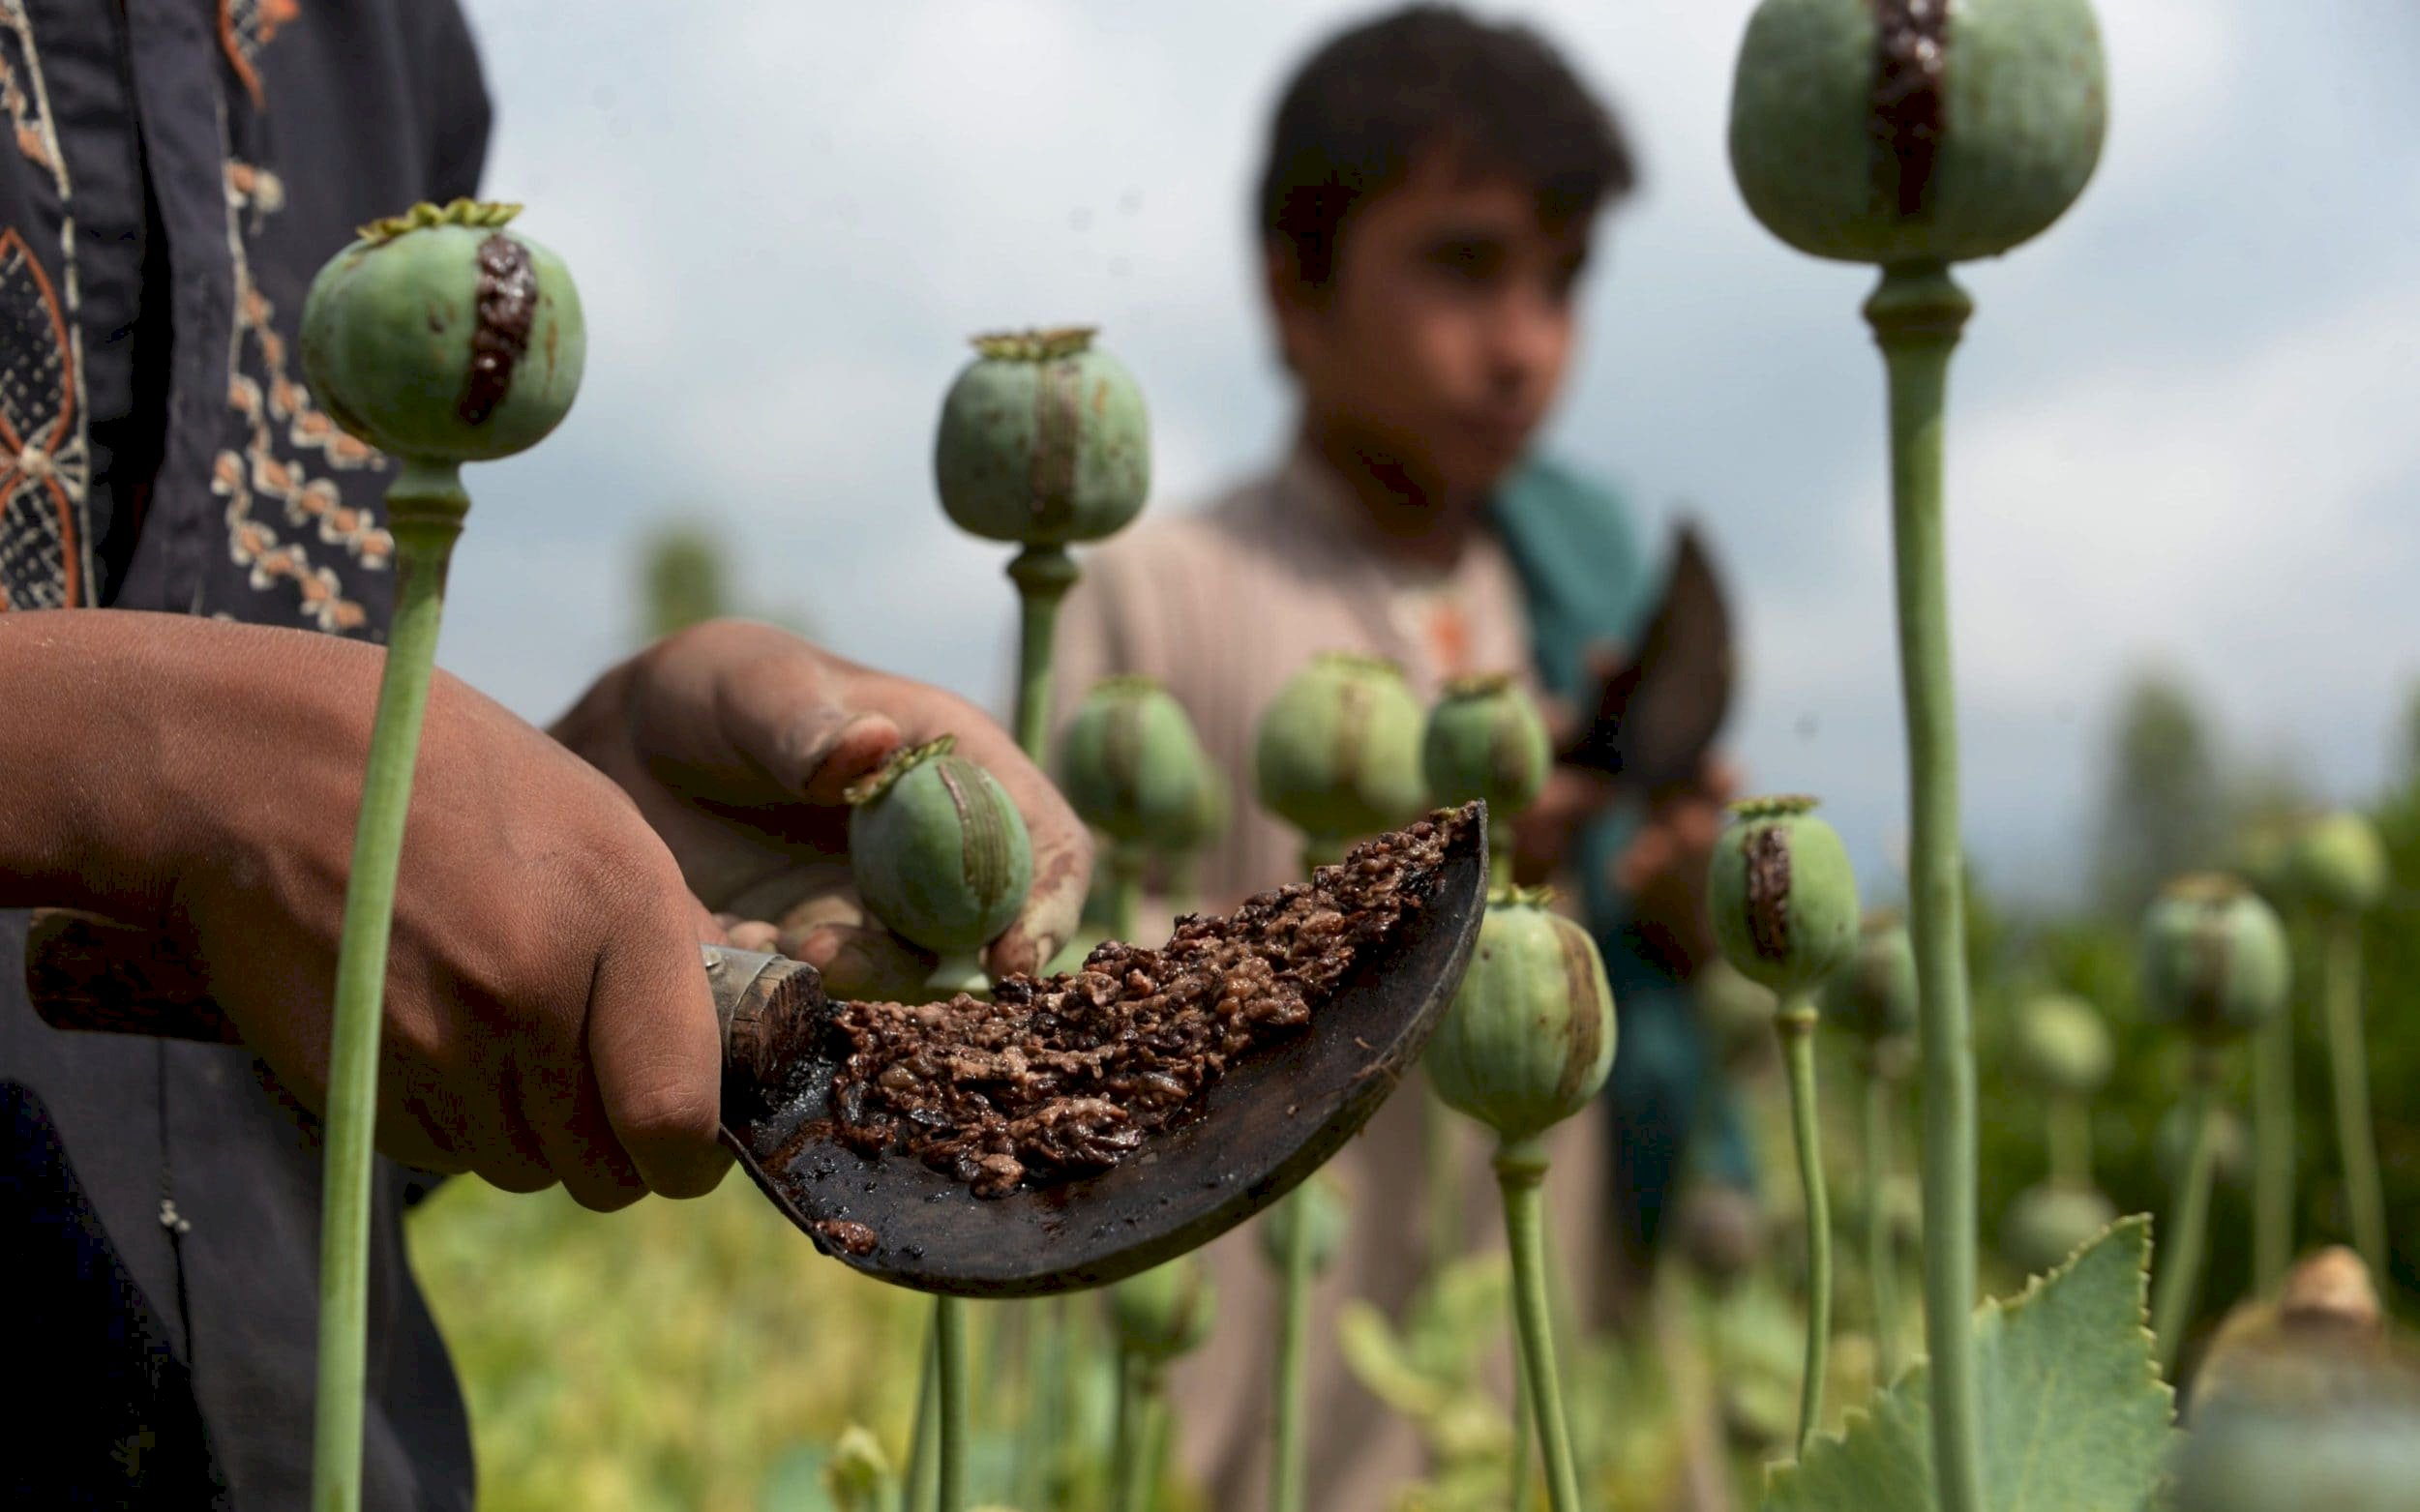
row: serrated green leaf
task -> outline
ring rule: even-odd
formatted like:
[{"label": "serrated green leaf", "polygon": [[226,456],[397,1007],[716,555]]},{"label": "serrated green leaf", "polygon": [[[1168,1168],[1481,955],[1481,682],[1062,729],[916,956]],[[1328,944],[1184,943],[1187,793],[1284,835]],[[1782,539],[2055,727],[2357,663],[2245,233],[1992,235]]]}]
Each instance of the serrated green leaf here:
[{"label": "serrated green leaf", "polygon": [[[1984,1483],[1989,1512],[2138,1512],[2152,1505],[2174,1437],[2172,1392],[2157,1376],[2146,1319],[2149,1220],[2122,1219],[2012,1302],[1988,1301],[1974,1314],[1978,1380],[1985,1430]],[[1927,1369],[1920,1363],[1850,1419],[1842,1436],[1818,1438],[1801,1462],[1773,1470],[1763,1507],[1769,1512],[1917,1512],[1933,1507]]]}]

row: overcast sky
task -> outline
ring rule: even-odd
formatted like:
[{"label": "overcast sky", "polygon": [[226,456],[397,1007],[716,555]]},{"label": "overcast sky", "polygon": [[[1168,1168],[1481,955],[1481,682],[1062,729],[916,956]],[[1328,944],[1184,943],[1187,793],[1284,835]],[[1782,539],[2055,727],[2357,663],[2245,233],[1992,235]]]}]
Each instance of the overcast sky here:
[{"label": "overcast sky", "polygon": [[[533,719],[549,717],[631,642],[637,543],[662,519],[691,512],[729,532],[752,607],[800,614],[843,652],[1001,702],[1011,605],[1000,549],[950,531],[930,490],[930,427],[971,332],[1016,324],[1092,322],[1143,381],[1154,417],[1155,509],[1181,509],[1274,456],[1290,418],[1251,285],[1246,198],[1274,88],[1295,59],[1359,6],[1317,0],[897,0],[876,7],[778,0],[468,0],[499,110],[488,192],[530,204],[522,225],[567,256],[588,311],[591,362],[578,409],[547,445],[472,480],[482,503],[457,563],[442,661]],[[2113,127],[2096,182],[2060,226],[2008,259],[1960,274],[1980,301],[1953,378],[1951,554],[1971,844],[1988,876],[2038,894],[2081,876],[2111,699],[2131,669],[2159,663],[2187,675],[2248,754],[2294,759],[2332,794],[2357,797],[2377,784],[2420,651],[2420,13],[2410,0],[2101,0],[2112,73]],[[1857,311],[1872,275],[1798,256],[1765,235],[1737,200],[1721,151],[1732,58],[1749,0],[1556,0],[1520,8],[1611,98],[1644,159],[1644,192],[1610,222],[1585,299],[1590,341],[1548,443],[1623,484],[1658,533],[1678,509],[1708,521],[1745,620],[1745,692],[1731,735],[1758,787],[1818,791],[1869,868],[1897,848],[1903,779],[1891,632],[1880,368]]]}]

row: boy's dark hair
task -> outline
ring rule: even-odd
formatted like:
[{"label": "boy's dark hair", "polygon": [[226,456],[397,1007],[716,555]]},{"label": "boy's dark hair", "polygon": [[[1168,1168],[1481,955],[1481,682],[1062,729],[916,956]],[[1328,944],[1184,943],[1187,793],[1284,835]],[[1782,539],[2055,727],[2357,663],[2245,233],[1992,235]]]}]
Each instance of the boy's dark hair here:
[{"label": "boy's dark hair", "polygon": [[1303,63],[1289,82],[1277,107],[1258,198],[1263,237],[1289,244],[1301,281],[1323,287],[1333,275],[1338,238],[1358,202],[1393,185],[1421,152],[1442,144],[1472,166],[1505,171],[1535,189],[1541,220],[1554,226],[1587,216],[1629,192],[1635,181],[1633,163],[1618,126],[1548,43],[1524,25],[1484,23],[1451,5],[1413,5],[1337,34]]}]

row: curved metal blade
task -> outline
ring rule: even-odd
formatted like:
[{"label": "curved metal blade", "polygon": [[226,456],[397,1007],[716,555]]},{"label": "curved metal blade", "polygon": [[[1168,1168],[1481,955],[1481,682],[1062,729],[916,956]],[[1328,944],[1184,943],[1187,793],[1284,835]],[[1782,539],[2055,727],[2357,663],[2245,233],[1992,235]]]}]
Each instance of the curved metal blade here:
[{"label": "curved metal blade", "polygon": [[1728,712],[1734,676],[1731,618],[1717,574],[1694,524],[1685,521],[1676,527],[1672,561],[1663,594],[1643,631],[1632,658],[1601,685],[1595,721],[1561,759],[1621,777],[1642,788],[1657,789],[1694,781]]},{"label": "curved metal blade", "polygon": [[907,1156],[863,1157],[829,1138],[831,1066],[808,1065],[748,1115],[732,1117],[746,1102],[726,1102],[726,1138],[758,1186],[828,1254],[879,1279],[921,1290],[973,1296],[1037,1295],[1111,1283],[1200,1246],[1272,1202],[1323,1164],[1363,1125],[1417,1059],[1462,977],[1483,915],[1487,883],[1484,822],[1465,825],[1420,911],[1404,920],[1382,949],[1361,963],[1303,1032],[1256,1050],[1208,1089],[1190,1119],[1157,1133],[1140,1152],[1104,1171],[998,1198],[975,1198],[964,1184]]}]

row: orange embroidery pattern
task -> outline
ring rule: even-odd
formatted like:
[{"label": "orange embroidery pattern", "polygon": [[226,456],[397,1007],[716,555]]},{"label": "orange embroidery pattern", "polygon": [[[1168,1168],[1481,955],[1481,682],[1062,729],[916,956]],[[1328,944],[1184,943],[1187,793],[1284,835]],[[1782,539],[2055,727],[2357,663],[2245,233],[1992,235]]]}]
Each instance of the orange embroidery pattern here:
[{"label": "orange embroidery pattern", "polygon": [[258,73],[258,57],[280,27],[295,20],[299,15],[299,0],[219,0],[219,32],[223,51],[256,109],[265,108],[265,96]]},{"label": "orange embroidery pattern", "polygon": [[55,282],[17,226],[0,232],[0,610],[78,606],[93,589],[88,520],[89,454],[86,443],[74,220],[68,176],[51,120],[31,24],[19,0],[0,0],[0,103],[18,152],[48,174],[61,209],[60,280]]},{"label": "orange embroidery pattern", "polygon": [[284,525],[307,530],[370,570],[381,570],[392,560],[393,540],[368,506],[346,504],[336,479],[312,474],[305,456],[314,452],[330,472],[362,471],[379,466],[381,455],[336,426],[290,372],[288,344],[274,323],[274,310],[251,280],[243,227],[248,214],[254,223],[283,204],[283,189],[273,173],[230,161],[225,172],[230,242],[236,287],[234,329],[229,346],[228,402],[246,423],[248,440],[242,452],[223,449],[213,462],[212,491],[225,499],[229,552],[236,564],[250,569],[250,584],[258,591],[290,584],[306,613],[323,630],[348,634],[368,624],[364,606],[345,596],[342,578],[326,564],[314,565],[303,542],[286,537],[258,516],[261,505],[280,509]]}]

